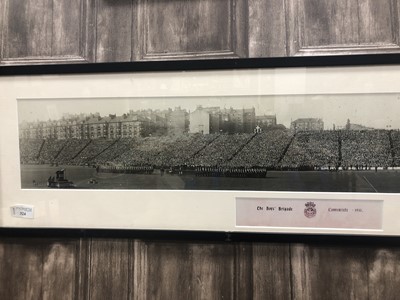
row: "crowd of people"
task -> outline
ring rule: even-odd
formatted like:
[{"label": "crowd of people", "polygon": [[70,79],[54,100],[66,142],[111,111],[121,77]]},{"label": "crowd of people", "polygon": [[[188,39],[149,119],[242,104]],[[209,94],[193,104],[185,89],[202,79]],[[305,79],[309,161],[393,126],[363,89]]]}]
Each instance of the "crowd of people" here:
[{"label": "crowd of people", "polygon": [[246,167],[258,166],[263,167],[267,167],[271,169],[277,166],[280,159],[285,149],[290,142],[293,136],[291,132],[283,130],[272,130],[257,134],[227,163],[227,165],[233,167],[237,166]]},{"label": "crowd of people", "polygon": [[[68,139],[63,147],[60,151],[57,156],[53,157],[51,162],[57,164],[63,164],[70,165],[74,164],[73,161],[74,157],[76,157],[79,153],[81,151],[91,142],[91,140],[81,139]],[[50,143],[54,140],[46,140],[46,142]]]},{"label": "crowd of people", "polygon": [[312,169],[336,167],[339,165],[339,146],[338,131],[304,131],[302,132],[298,132],[288,148],[279,165],[280,168],[284,169],[303,169],[307,168]]},{"label": "crowd of people", "polygon": [[218,135],[212,134],[204,135],[199,133],[193,134],[181,135],[173,142],[160,153],[161,158],[160,159],[162,165],[170,165],[174,166],[189,165],[191,164],[191,158],[193,157],[212,142],[214,139],[218,138]]},{"label": "crowd of people", "polygon": [[20,160],[22,164],[32,164],[39,163],[39,160],[40,150],[42,147],[44,142],[43,140],[31,139],[21,139],[20,142]]},{"label": "crowd of people", "polygon": [[392,148],[393,154],[393,165],[398,166],[400,166],[400,131],[391,131]]},{"label": "crowd of people", "polygon": [[367,130],[363,131],[341,131],[341,153],[342,155],[341,164],[344,169],[350,168],[363,169],[373,167],[388,167],[393,165],[393,161],[391,153],[390,135],[390,131],[384,130]]},{"label": "crowd of people", "polygon": [[217,166],[226,165],[229,160],[236,154],[253,138],[253,134],[234,134],[230,135],[226,134],[220,134],[210,143],[193,157],[191,159],[189,163],[190,165],[201,166]]},{"label": "crowd of people", "polygon": [[88,164],[92,161],[93,161],[102,153],[108,148],[112,146],[113,144],[117,142],[117,140],[99,139],[92,139],[94,140],[89,140],[89,141],[72,159],[72,164],[77,165],[81,165]]},{"label": "crowd of people", "polygon": [[110,144],[106,148],[105,150],[97,154],[87,161],[87,164],[92,165],[105,165],[110,162],[116,161],[125,153],[133,148],[137,141],[136,139],[119,139],[115,140],[112,140]]},{"label": "crowd of people", "polygon": [[121,156],[116,159],[112,160],[115,163],[123,165],[155,165],[159,166],[162,165],[163,157],[162,152],[171,144],[175,137],[161,136],[163,137],[146,137],[141,139],[137,139],[136,142],[132,144],[128,151],[124,152]]},{"label": "crowd of people", "polygon": [[190,165],[190,159],[214,140],[218,136],[214,135],[190,134],[182,135],[158,137],[147,137],[136,141],[136,143],[131,145],[130,149],[117,158],[113,160],[113,162],[125,165],[150,165],[163,166],[167,165],[171,166],[186,165]]},{"label": "crowd of people", "polygon": [[239,170],[234,174],[250,174],[259,168],[282,170],[339,169],[360,169],[381,167],[400,166],[400,131],[372,130],[357,131],[351,130],[329,131],[302,131],[295,133],[289,130],[275,129],[259,133],[247,134],[185,134],[172,136],[123,138],[115,139],[92,139],[42,140],[20,139],[20,150],[21,164],[43,164],[88,165],[98,167],[102,170],[117,168],[124,170],[137,170],[131,167],[174,168],[196,170],[199,175],[205,167],[210,168],[204,173],[228,174],[226,170]]},{"label": "crowd of people", "polygon": [[66,143],[66,141],[64,140],[50,140],[52,141],[45,140],[42,147],[40,151],[40,154],[38,158],[39,159],[41,163],[52,163],[52,162],[55,156],[56,158],[58,154],[62,149]]}]

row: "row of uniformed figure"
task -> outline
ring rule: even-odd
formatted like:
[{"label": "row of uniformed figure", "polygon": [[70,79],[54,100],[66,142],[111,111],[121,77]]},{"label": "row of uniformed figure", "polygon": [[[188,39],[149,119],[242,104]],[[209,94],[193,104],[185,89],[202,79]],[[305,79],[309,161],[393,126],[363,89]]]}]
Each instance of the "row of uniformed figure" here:
[{"label": "row of uniformed figure", "polygon": [[97,172],[108,173],[116,173],[135,174],[151,174],[155,171],[153,166],[97,166],[96,169]]},{"label": "row of uniformed figure", "polygon": [[[259,167],[245,167],[235,168],[217,167],[199,166],[194,168],[194,172],[195,176],[214,177],[239,177],[258,178],[262,178],[266,177],[267,172],[267,168]],[[105,166],[101,165],[96,167],[96,172],[107,173],[114,173],[137,174],[153,174],[155,169],[153,166]],[[161,175],[168,170],[168,173],[182,175],[187,172],[193,174],[193,169],[192,167],[188,169],[184,167],[180,167],[179,169],[175,169],[162,167],[160,170]]]},{"label": "row of uniformed figure", "polygon": [[210,167],[206,167],[202,166],[200,167],[196,167],[195,172],[195,176],[199,176],[222,177],[241,177],[262,178],[266,177],[267,172],[266,168],[245,167],[239,168],[232,168]]}]

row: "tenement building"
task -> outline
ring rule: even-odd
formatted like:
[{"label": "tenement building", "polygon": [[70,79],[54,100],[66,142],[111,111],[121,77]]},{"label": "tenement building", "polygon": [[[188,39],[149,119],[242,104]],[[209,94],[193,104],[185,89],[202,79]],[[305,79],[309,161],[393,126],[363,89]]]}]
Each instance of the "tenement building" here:
[{"label": "tenement building", "polygon": [[227,133],[231,134],[238,133],[253,133],[256,126],[256,121],[255,108],[244,109],[239,109],[214,107],[203,107],[199,105],[196,110],[190,113],[189,122],[189,133],[201,133],[205,134],[216,133]]},{"label": "tenement building", "polygon": [[300,118],[293,121],[291,123],[291,130],[296,131],[294,132],[303,131],[323,130],[324,128],[324,124],[322,119],[318,118]]}]

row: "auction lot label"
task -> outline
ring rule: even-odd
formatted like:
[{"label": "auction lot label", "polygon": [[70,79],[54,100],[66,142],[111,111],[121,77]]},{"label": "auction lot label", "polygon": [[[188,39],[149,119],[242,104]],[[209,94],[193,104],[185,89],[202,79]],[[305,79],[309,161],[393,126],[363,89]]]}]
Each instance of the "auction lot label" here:
[{"label": "auction lot label", "polygon": [[26,205],[20,204],[22,205],[16,205],[11,207],[11,215],[14,217],[20,218],[24,218],[33,219],[34,217],[34,207],[30,205]]},{"label": "auction lot label", "polygon": [[236,226],[256,226],[279,227],[303,227],[326,228],[361,229],[382,229],[383,200],[334,200],[328,199],[322,200],[261,198],[236,197]]}]

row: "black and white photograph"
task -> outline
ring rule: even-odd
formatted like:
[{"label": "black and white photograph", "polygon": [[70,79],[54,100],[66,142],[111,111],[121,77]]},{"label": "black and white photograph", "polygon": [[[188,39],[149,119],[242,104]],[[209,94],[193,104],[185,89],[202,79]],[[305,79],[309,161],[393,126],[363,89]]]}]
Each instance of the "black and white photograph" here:
[{"label": "black and white photograph", "polygon": [[203,97],[38,99],[18,99],[20,165],[21,169],[21,188],[26,189],[126,189],[163,190],[240,190],[263,191],[400,193],[400,121],[397,116],[400,106],[400,95],[392,93],[380,94],[343,94]]}]

